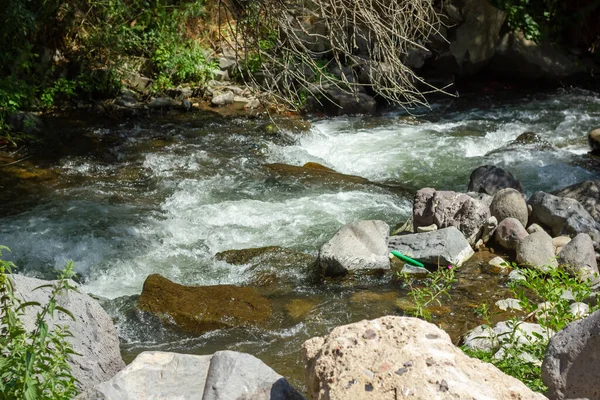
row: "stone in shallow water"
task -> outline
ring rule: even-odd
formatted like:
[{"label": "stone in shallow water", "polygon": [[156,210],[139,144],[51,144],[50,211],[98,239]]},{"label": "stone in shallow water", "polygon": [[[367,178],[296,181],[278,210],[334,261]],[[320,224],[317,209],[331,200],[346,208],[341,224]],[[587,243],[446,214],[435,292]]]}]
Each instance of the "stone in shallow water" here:
[{"label": "stone in shallow water", "polygon": [[188,333],[194,334],[216,329],[248,325],[259,325],[265,322],[271,315],[271,305],[268,299],[260,295],[254,288],[229,285],[201,286],[196,287],[179,285],[157,274],[153,274],[146,279],[138,303],[139,309],[154,313],[167,325]]},{"label": "stone in shallow water", "polygon": [[508,299],[498,300],[495,304],[500,310],[505,311],[519,311],[523,310],[518,299],[513,299],[512,298]]},{"label": "stone in shallow water", "polygon": [[454,226],[466,237],[470,244],[474,244],[477,240],[484,224],[490,216],[490,211],[488,206],[483,202],[463,193],[459,193],[451,191],[438,191],[432,188],[423,188],[416,192],[414,197],[413,214],[413,221],[415,231],[419,232],[419,228],[435,226],[439,229]]},{"label": "stone in shallow water", "polygon": [[492,196],[502,189],[509,188],[514,188],[520,192],[524,191],[520,182],[509,172],[499,167],[491,165],[485,165],[479,167],[472,172],[470,177],[470,181],[468,185],[468,191],[485,193]]},{"label": "stone in shallow water", "polygon": [[428,264],[445,266],[449,264],[460,266],[474,254],[474,252],[462,233],[456,227],[450,227],[431,232],[390,237],[389,246],[390,250],[396,250],[412,258]]},{"label": "stone in shallow water", "polygon": [[351,273],[390,269],[390,262],[388,252],[389,226],[384,221],[370,220],[362,220],[345,225],[326,243],[320,248],[318,261],[320,269],[325,276],[341,276]]}]

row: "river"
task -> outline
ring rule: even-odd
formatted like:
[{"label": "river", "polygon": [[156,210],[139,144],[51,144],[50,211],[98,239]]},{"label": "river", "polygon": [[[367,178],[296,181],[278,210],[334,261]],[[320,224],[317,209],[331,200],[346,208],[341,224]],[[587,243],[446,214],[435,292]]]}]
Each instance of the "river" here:
[{"label": "river", "polygon": [[[302,368],[299,356],[300,344],[309,337],[324,334],[337,325],[400,312],[396,300],[404,295],[403,286],[387,277],[372,277],[349,282],[307,283],[299,277],[293,290],[270,296],[276,312],[267,327],[220,330],[193,337],[174,333],[135,309],[135,301],[148,274],[157,273],[186,285],[246,284],[256,278],[250,268],[236,267],[215,259],[216,252],[275,245],[313,254],[344,224],[357,219],[382,219],[394,228],[411,214],[412,191],[394,190],[397,185],[465,191],[472,170],[482,164],[496,164],[512,172],[522,183],[529,195],[537,190],[551,191],[588,179],[600,179],[599,162],[589,159],[586,134],[600,125],[600,96],[577,88],[536,94],[442,99],[429,110],[415,110],[415,119],[398,110],[371,117],[312,118],[309,131],[282,130],[265,134],[266,119],[206,117],[205,113],[175,113],[124,121],[68,122],[53,125],[54,135],[75,138],[56,142],[59,149],[47,149],[52,156],[35,158],[16,172],[31,174],[31,183],[17,190],[5,184],[0,223],[0,243],[12,248],[12,258],[26,275],[49,277],[68,260],[73,260],[83,290],[99,298],[116,322],[127,362],[141,351],[153,349],[204,354],[225,348],[253,353],[302,388]],[[485,269],[485,262],[474,260],[459,273],[459,282],[451,300],[434,320],[458,335],[478,323],[472,310],[484,299],[498,299],[506,295],[504,278]],[[317,162],[344,174],[359,175],[377,184],[370,185],[344,185],[273,176],[264,164],[282,163],[300,166],[307,162]],[[524,132],[536,132],[541,140],[533,143],[513,143]],[[304,304],[306,312],[294,318],[286,304]]]}]

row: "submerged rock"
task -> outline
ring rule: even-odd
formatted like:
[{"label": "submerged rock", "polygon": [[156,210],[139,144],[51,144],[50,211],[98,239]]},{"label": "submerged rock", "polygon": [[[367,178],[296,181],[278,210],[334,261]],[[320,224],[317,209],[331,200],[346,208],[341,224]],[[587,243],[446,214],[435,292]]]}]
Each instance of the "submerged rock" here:
[{"label": "submerged rock", "polygon": [[299,282],[315,281],[315,267],[317,256],[277,246],[268,246],[266,247],[224,251],[216,254],[214,259],[224,261],[235,266],[243,266],[240,273],[245,276],[250,284],[260,289],[261,293],[266,295],[279,294],[292,291]]},{"label": "submerged rock", "polygon": [[249,354],[227,351],[220,351],[210,355],[194,355],[163,352],[144,352],[137,356],[135,360],[113,378],[78,396],[76,400],[126,400],[149,399],[187,399],[210,400],[236,400],[255,399],[259,400],[282,399],[298,400],[305,399],[286,380],[257,358]]},{"label": "submerged rock", "polygon": [[157,315],[163,323],[187,333],[194,334],[216,329],[248,325],[259,325],[265,322],[271,315],[271,306],[269,301],[258,293],[256,289],[249,287],[241,287],[230,285],[202,286],[194,287],[177,284],[157,274],[149,275],[144,284],[142,293],[138,301],[138,306],[141,310],[151,312]]},{"label": "submerged rock", "polygon": [[453,226],[463,233],[469,243],[474,244],[480,235],[482,228],[484,224],[490,216],[490,211],[487,205],[480,201],[473,198],[468,195],[451,191],[437,191],[431,188],[425,188],[418,191],[415,195],[413,209],[413,220],[414,228],[417,232],[419,227],[430,226],[434,224],[439,229]]},{"label": "submerged rock", "polygon": [[348,184],[358,184],[362,185],[371,183],[366,179],[358,176],[342,174],[328,168],[315,168],[314,163],[309,163],[301,167],[278,163],[274,163],[272,164],[266,164],[265,167],[274,174],[279,177],[293,177],[304,183],[325,183]]},{"label": "submerged rock", "polygon": [[389,226],[384,221],[371,220],[355,221],[344,226],[326,243],[320,248],[318,262],[320,270],[325,276],[337,277],[350,273],[390,269],[390,263],[388,253]]},{"label": "submerged rock", "polygon": [[[125,366],[120,354],[119,339],[113,321],[96,300],[83,293],[71,291],[57,297],[57,304],[71,312],[75,320],[65,317],[58,311],[53,319],[49,320],[49,330],[58,325],[67,327],[72,334],[67,340],[73,347],[76,354],[72,355],[69,361],[73,375],[79,382],[78,387],[84,390],[110,378]],[[48,303],[51,288],[47,287],[35,290],[39,286],[55,283],[51,281],[46,281],[27,277],[20,275],[9,275],[14,284],[15,296],[26,302],[37,302],[43,305]],[[26,330],[30,331],[34,328],[38,310],[36,306],[25,307],[25,312],[21,319]],[[74,286],[79,286],[74,282],[70,282]]]},{"label": "submerged rock", "polygon": [[486,165],[476,168],[471,174],[468,186],[468,192],[481,192],[493,196],[502,189],[508,188],[512,188],[522,193],[524,192],[522,185],[511,173],[499,167],[491,165]]},{"label": "submerged rock", "polygon": [[462,233],[456,227],[450,227],[431,232],[420,233],[390,237],[389,244],[390,250],[396,250],[408,256],[416,259],[424,263],[444,266],[450,264],[457,266],[461,265],[472,256],[474,252]]},{"label": "submerged rock", "polygon": [[290,265],[300,266],[304,269],[308,268],[316,261],[316,257],[312,255],[285,248],[278,246],[268,246],[264,247],[234,250],[229,250],[217,253],[215,256],[216,259],[225,261],[230,264],[239,265],[249,264],[255,266],[266,264],[273,267],[282,269],[292,266]]},{"label": "submerged rock", "polygon": [[598,355],[600,351],[600,311],[596,311],[586,318],[569,324],[551,339],[547,348],[542,368],[542,380],[548,387],[548,397],[553,400],[574,399],[600,399],[600,359]]},{"label": "submerged rock", "polygon": [[308,391],[312,399],[326,400],[331,399],[380,399],[409,397],[416,400],[489,398],[494,399],[544,399],[542,395],[533,392],[521,382],[503,373],[492,365],[467,356],[453,344],[448,334],[432,324],[416,318],[387,316],[370,321],[366,320],[352,324],[338,327],[325,337],[315,337],[305,342],[302,349],[302,356],[305,363]]}]

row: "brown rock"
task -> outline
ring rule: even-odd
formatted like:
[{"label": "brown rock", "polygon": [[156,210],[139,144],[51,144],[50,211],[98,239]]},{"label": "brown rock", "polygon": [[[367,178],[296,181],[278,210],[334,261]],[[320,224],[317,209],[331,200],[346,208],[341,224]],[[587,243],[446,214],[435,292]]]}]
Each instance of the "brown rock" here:
[{"label": "brown rock", "polygon": [[195,334],[211,330],[246,325],[257,325],[265,322],[271,316],[271,307],[270,302],[253,288],[228,285],[204,286],[194,287],[177,284],[157,274],[149,275],[144,284],[142,293],[138,301],[138,307],[142,310],[154,313],[166,324],[188,333]]},{"label": "brown rock", "polygon": [[326,183],[349,184],[367,184],[370,182],[366,179],[358,176],[342,174],[325,168],[315,168],[314,165],[309,167],[303,166],[302,167],[289,165],[280,163],[275,163],[271,164],[266,164],[265,167],[271,172],[278,177],[293,177],[304,183]]}]

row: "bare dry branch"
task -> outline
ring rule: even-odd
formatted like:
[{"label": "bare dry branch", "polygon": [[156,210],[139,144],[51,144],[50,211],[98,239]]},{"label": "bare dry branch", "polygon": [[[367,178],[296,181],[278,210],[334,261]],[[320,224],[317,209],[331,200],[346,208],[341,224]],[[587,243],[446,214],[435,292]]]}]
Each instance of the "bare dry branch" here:
[{"label": "bare dry branch", "polygon": [[[309,95],[328,101],[332,89],[356,96],[368,90],[394,104],[406,107],[428,104],[424,93],[434,91],[444,91],[428,84],[404,63],[411,51],[426,50],[424,46],[430,38],[437,34],[442,23],[431,0],[219,0],[236,22],[235,27],[230,27],[229,36],[233,39],[228,43],[236,52],[241,63],[240,73],[247,79],[249,84],[294,108]],[[246,73],[256,65],[260,65],[260,72]]]}]

